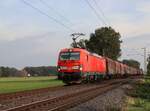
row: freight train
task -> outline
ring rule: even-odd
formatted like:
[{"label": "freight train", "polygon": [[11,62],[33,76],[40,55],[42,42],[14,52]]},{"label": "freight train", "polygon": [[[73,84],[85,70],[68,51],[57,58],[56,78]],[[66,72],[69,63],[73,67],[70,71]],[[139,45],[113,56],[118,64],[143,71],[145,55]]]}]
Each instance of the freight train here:
[{"label": "freight train", "polygon": [[132,67],[130,67],[120,62],[112,60],[112,59],[94,54],[84,49],[76,48],[65,48],[67,49],[62,49],[59,54],[58,63],[58,78],[62,80],[63,80],[64,83],[68,84],[85,82],[94,81],[98,81],[104,79],[108,79],[120,77],[124,77],[138,75],[142,75],[143,73],[141,69],[137,69]]}]

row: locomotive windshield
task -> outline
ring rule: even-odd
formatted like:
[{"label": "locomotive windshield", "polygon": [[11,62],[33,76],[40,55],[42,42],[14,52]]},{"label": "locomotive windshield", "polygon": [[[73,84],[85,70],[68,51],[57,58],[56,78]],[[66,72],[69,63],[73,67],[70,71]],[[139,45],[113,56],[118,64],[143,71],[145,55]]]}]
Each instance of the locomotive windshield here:
[{"label": "locomotive windshield", "polygon": [[79,60],[80,58],[80,53],[78,52],[64,52],[60,54],[60,60]]}]

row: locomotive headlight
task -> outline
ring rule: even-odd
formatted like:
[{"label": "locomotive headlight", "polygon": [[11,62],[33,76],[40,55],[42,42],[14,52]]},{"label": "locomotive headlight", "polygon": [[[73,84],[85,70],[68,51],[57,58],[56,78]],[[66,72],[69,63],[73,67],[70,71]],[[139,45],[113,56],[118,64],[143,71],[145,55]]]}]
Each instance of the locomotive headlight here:
[{"label": "locomotive headlight", "polygon": [[56,69],[59,71],[60,71],[60,68]]},{"label": "locomotive headlight", "polygon": [[62,70],[66,70],[68,68],[65,66],[60,66],[61,71]]},{"label": "locomotive headlight", "polygon": [[60,66],[57,66],[57,70],[60,71]]},{"label": "locomotive headlight", "polygon": [[84,70],[83,69],[82,65],[80,65],[80,71]]},{"label": "locomotive headlight", "polygon": [[80,69],[80,66],[73,66],[72,69],[76,70]]}]

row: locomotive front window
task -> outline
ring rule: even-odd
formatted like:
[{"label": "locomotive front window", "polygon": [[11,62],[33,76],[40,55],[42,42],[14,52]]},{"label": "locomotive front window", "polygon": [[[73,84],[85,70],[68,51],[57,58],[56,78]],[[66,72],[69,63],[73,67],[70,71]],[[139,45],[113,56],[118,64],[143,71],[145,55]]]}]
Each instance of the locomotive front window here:
[{"label": "locomotive front window", "polygon": [[64,52],[60,54],[60,60],[79,60],[80,58],[80,53],[78,52]]},{"label": "locomotive front window", "polygon": [[71,52],[70,55],[70,60],[79,60],[80,58],[80,53],[78,52]]},{"label": "locomotive front window", "polygon": [[69,60],[70,56],[70,53],[68,52],[64,52],[66,53],[61,53],[60,56],[60,60]]}]

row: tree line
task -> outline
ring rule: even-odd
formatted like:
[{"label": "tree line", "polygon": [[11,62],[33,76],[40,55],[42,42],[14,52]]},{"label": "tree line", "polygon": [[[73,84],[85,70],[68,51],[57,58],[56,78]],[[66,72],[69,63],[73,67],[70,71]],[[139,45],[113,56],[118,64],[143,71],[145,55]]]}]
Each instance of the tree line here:
[{"label": "tree line", "polygon": [[15,69],[17,68],[5,67],[0,67],[0,77],[22,77],[30,75],[31,76],[46,76],[57,75],[57,67],[55,66],[42,66],[40,67],[26,67],[21,70]]},{"label": "tree line", "polygon": [[15,69],[17,68],[4,67],[0,67],[0,77],[5,77],[14,76],[18,76],[19,74],[19,70]]}]

